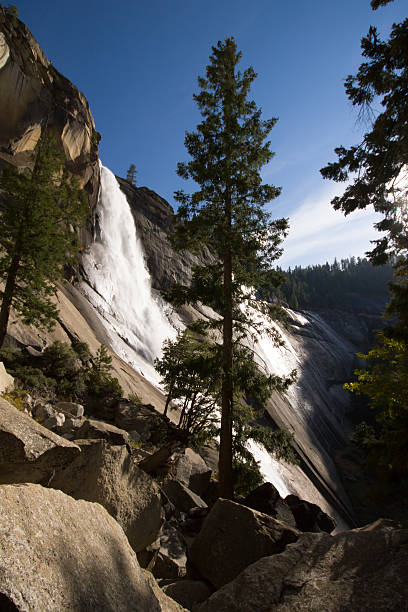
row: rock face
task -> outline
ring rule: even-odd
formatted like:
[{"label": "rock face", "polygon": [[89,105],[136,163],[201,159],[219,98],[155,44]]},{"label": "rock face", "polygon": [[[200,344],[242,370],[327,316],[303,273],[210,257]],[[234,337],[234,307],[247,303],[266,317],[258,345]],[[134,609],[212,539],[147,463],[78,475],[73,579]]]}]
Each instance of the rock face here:
[{"label": "rock face", "polygon": [[49,486],[63,491],[74,498],[100,503],[120,524],[127,536],[130,544],[136,553],[157,539],[163,520],[159,488],[153,479],[135,465],[125,446],[110,446],[103,440],[82,440],[77,442],[82,452],[67,468],[56,473]]},{"label": "rock face", "polygon": [[7,12],[0,11],[0,23],[2,55],[3,60],[0,65],[0,90],[2,94],[0,100],[0,162],[6,162],[20,167],[29,166],[31,162],[31,155],[46,125],[58,139],[66,157],[69,171],[76,176],[81,187],[85,187],[90,196],[92,206],[96,203],[99,180],[98,153],[97,145],[98,138],[87,100],[69,80],[59,73],[45,56],[38,44],[26,26],[18,21],[14,22],[7,16]]},{"label": "rock face", "polygon": [[202,576],[210,581],[215,587],[219,588],[232,580],[249,565],[262,557],[281,552],[289,542],[295,542],[300,532],[266,515],[231,501],[220,499],[213,507],[206,519],[198,536],[193,543],[190,550],[190,559]]},{"label": "rock face", "polygon": [[179,605],[164,594],[155,583],[153,577],[139,567],[136,556],[130,547],[122,530],[110,515],[98,504],[75,500],[61,492],[26,483],[26,485],[0,487],[0,592],[2,596],[2,609],[24,612],[36,612],[43,610],[49,612],[92,612],[96,610],[129,612],[137,610],[175,612],[182,610]]},{"label": "rock face", "polygon": [[408,530],[395,529],[381,522],[373,526],[343,533],[333,537],[326,534],[302,534],[297,542],[290,545],[280,554],[263,558],[247,568],[234,580],[215,593],[205,602],[196,608],[197,612],[291,612],[295,611],[318,612],[325,610],[332,612],[391,612],[407,610],[408,588]]},{"label": "rock face", "polygon": [[186,285],[190,283],[193,266],[202,265],[211,259],[208,250],[204,250],[200,258],[185,251],[181,254],[175,252],[171,247],[167,237],[172,228],[173,216],[173,209],[166,201],[153,191],[145,187],[138,188],[131,185],[125,180],[118,178],[119,183],[128,200],[133,214],[138,235],[141,239],[146,253],[146,260],[152,279],[152,285],[154,289],[165,290],[174,284]]},{"label": "rock face", "polygon": [[2,398],[0,398],[0,483],[5,484],[11,483],[28,482],[38,483],[51,478],[55,471],[71,463],[80,453],[79,447],[75,444],[58,436],[42,426],[27,415],[21,412]]}]

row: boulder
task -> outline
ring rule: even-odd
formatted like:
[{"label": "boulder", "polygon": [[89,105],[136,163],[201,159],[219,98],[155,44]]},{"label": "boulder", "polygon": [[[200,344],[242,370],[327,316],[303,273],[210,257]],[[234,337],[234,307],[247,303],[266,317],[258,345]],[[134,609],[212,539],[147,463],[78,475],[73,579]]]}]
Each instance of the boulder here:
[{"label": "boulder", "polygon": [[158,612],[178,612],[182,610],[178,604],[166,596],[156,584],[152,576],[139,567],[135,553],[131,548],[122,529],[103,507],[98,504],[75,500],[61,492],[32,484],[0,486],[0,588],[2,609],[26,612],[92,612],[96,610],[130,612],[136,610]]},{"label": "boulder", "polygon": [[296,526],[300,531],[307,532],[318,532],[323,531],[330,534],[336,527],[336,521],[331,517],[321,510],[319,506],[301,499],[295,495],[290,495],[285,498],[285,503],[290,507],[296,522]]},{"label": "boulder", "polygon": [[57,410],[73,417],[79,418],[84,416],[84,406],[78,403],[59,401],[61,402],[57,402],[55,406]]},{"label": "boulder", "polygon": [[32,409],[32,413],[36,420],[42,424],[49,419],[54,418],[57,412],[51,404],[47,403],[40,402],[36,402]]},{"label": "boulder", "polygon": [[175,461],[172,471],[173,477],[199,496],[205,494],[210,482],[212,473],[201,456],[190,448],[185,448]]},{"label": "boulder", "polygon": [[86,419],[80,428],[76,430],[75,437],[77,439],[103,439],[113,445],[123,445],[129,443],[129,437],[127,432],[113,425],[98,420]]},{"label": "boulder", "polygon": [[205,602],[195,608],[195,612],[290,612],[295,611],[320,612],[326,610],[332,612],[399,612],[407,609],[408,591],[408,531],[379,523],[375,526],[343,532],[334,536],[323,533],[302,533],[297,542],[289,545],[281,554],[262,558],[248,567],[235,579],[215,593]]},{"label": "boulder", "polygon": [[271,516],[293,527],[298,527],[296,521],[290,508],[281,497],[277,489],[270,482],[266,482],[261,485],[249,493],[242,503],[247,506],[258,511]]},{"label": "boulder", "polygon": [[77,459],[64,469],[56,472],[49,486],[59,489],[74,498],[100,503],[120,524],[127,536],[130,544],[135,551],[140,551],[155,540],[158,536],[163,520],[163,514],[159,487],[151,478],[134,464],[126,446],[109,446],[105,440],[79,440],[78,445],[82,451]]},{"label": "boulder", "polygon": [[207,504],[196,494],[181,483],[173,479],[166,480],[162,486],[163,491],[170,501],[179,511],[186,512],[195,507],[206,508]]},{"label": "boulder", "polygon": [[136,431],[142,440],[150,440],[153,444],[160,443],[164,438],[167,431],[167,426],[162,416],[150,405],[138,404],[134,404],[126,402],[118,402],[115,406],[115,422],[116,426],[129,432]]},{"label": "boulder", "polygon": [[49,480],[57,469],[67,465],[79,455],[80,450],[77,445],[51,432],[35,421],[29,416],[21,412],[2,398],[0,398],[0,483],[5,484],[27,482],[36,483]]},{"label": "boulder", "polygon": [[6,370],[3,362],[0,362],[0,393],[2,393],[9,389],[13,389],[14,385],[14,379]]},{"label": "boulder", "polygon": [[173,599],[185,608],[192,610],[195,605],[208,599],[212,592],[208,585],[205,582],[197,580],[190,580],[186,579],[168,583],[167,583],[161,587],[165,594]]},{"label": "boulder", "polygon": [[202,529],[190,548],[189,558],[200,574],[218,588],[233,580],[242,570],[262,557],[282,552],[287,544],[297,540],[299,532],[269,516],[228,500],[219,499],[213,507],[204,522]]},{"label": "boulder", "polygon": [[152,572],[155,577],[163,579],[184,577],[186,574],[187,552],[186,544],[183,537],[176,528],[166,521],[163,525],[160,537],[160,545],[157,554]]},{"label": "boulder", "polygon": [[55,410],[55,414],[54,414],[48,418],[43,422],[44,427],[48,429],[54,430],[55,429],[62,428],[65,422],[65,416],[63,413],[57,412]]},{"label": "boulder", "polygon": [[81,418],[77,418],[70,416],[66,416],[65,419],[64,423],[61,429],[61,433],[66,434],[66,433],[73,434],[81,427],[85,419]]}]

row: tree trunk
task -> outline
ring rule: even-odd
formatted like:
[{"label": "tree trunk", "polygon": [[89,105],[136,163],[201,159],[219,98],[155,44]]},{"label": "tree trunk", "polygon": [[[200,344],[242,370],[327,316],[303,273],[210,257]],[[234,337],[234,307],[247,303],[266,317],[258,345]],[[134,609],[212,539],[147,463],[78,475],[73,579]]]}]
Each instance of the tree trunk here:
[{"label": "tree trunk", "polygon": [[223,282],[224,292],[223,347],[223,367],[222,400],[219,465],[219,482],[220,496],[229,499],[233,497],[232,460],[233,459],[232,448],[233,395],[232,373],[233,361],[233,329],[232,270],[231,233],[231,200],[229,190],[227,186],[225,205],[226,239],[226,245],[223,258],[224,274]]},{"label": "tree trunk", "polygon": [[15,287],[18,269],[20,262],[20,255],[18,250],[14,255],[9,268],[0,311],[0,348],[2,348],[6,335],[10,313]]},{"label": "tree trunk", "polygon": [[171,400],[172,398],[172,394],[174,386],[174,380],[173,380],[170,385],[169,391],[167,397],[164,411],[163,416],[167,417],[168,408]]}]

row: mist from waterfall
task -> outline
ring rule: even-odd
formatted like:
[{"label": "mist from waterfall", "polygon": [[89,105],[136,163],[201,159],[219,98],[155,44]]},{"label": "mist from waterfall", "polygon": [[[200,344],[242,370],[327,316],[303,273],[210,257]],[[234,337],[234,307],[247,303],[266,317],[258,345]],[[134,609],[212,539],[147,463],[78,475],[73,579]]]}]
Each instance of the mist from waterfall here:
[{"label": "mist from waterfall", "polygon": [[122,192],[114,175],[108,168],[101,166],[101,184],[96,213],[96,235],[93,243],[82,259],[83,266],[88,282],[82,284],[81,288],[97,311],[111,341],[111,348],[123,359],[154,384],[159,384],[159,377],[153,366],[154,359],[161,355],[163,341],[168,338],[175,339],[180,321],[170,307],[158,296],[153,296],[149,271],[146,265],[142,243],[137,235],[134,220],[127,199]]}]

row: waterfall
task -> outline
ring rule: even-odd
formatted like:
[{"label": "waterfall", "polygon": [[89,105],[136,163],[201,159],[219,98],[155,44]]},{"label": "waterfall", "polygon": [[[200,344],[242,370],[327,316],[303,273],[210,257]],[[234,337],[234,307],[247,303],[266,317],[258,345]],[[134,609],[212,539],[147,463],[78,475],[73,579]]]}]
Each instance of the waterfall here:
[{"label": "waterfall", "polygon": [[114,175],[109,169],[101,166],[101,184],[99,198],[96,210],[96,239],[83,257],[82,263],[88,283],[82,283],[82,290],[96,310],[111,340],[111,348],[125,361],[155,385],[159,384],[159,378],[153,367],[154,358],[160,357],[163,341],[168,338],[175,339],[180,322],[170,307],[161,300],[153,296],[149,271],[146,266],[142,244],[137,235],[133,216],[126,198],[122,192]]},{"label": "waterfall", "polygon": [[[82,258],[85,280],[81,286],[82,291],[93,306],[110,339],[110,347],[126,362],[153,384],[159,387],[160,379],[154,368],[154,358],[161,356],[163,341],[168,338],[174,339],[183,325],[170,306],[152,292],[150,275],[145,262],[142,243],[137,234],[133,217],[128,203],[113,173],[101,166],[101,187],[95,215],[96,235],[93,243]],[[295,367],[302,372],[308,352],[300,338],[273,322],[274,327],[282,334],[285,346],[276,347],[268,334],[261,334],[255,341],[247,340],[254,349],[263,372],[286,375]],[[332,397],[323,402],[321,397],[316,395],[316,386],[321,387],[320,369],[332,361],[333,355],[325,352],[317,364],[308,369],[308,375],[290,387],[287,397],[299,421],[305,423],[316,410],[316,404],[333,422],[333,428],[339,427],[337,415],[331,413]],[[295,471],[273,459],[266,450],[255,444],[249,445],[259,463],[264,476],[275,485],[283,496],[294,492],[324,507],[324,500],[312,484],[308,483],[310,489],[307,495],[300,491],[297,485],[299,469]],[[291,318],[299,329],[303,328],[308,336],[318,334],[313,327],[324,333],[326,349],[335,343],[335,338],[329,338],[329,330],[322,320],[309,314],[305,316],[290,311]],[[326,434],[326,425],[322,423],[322,435]],[[347,347],[343,346],[338,349],[343,354]],[[271,323],[264,319],[266,326]]]}]

